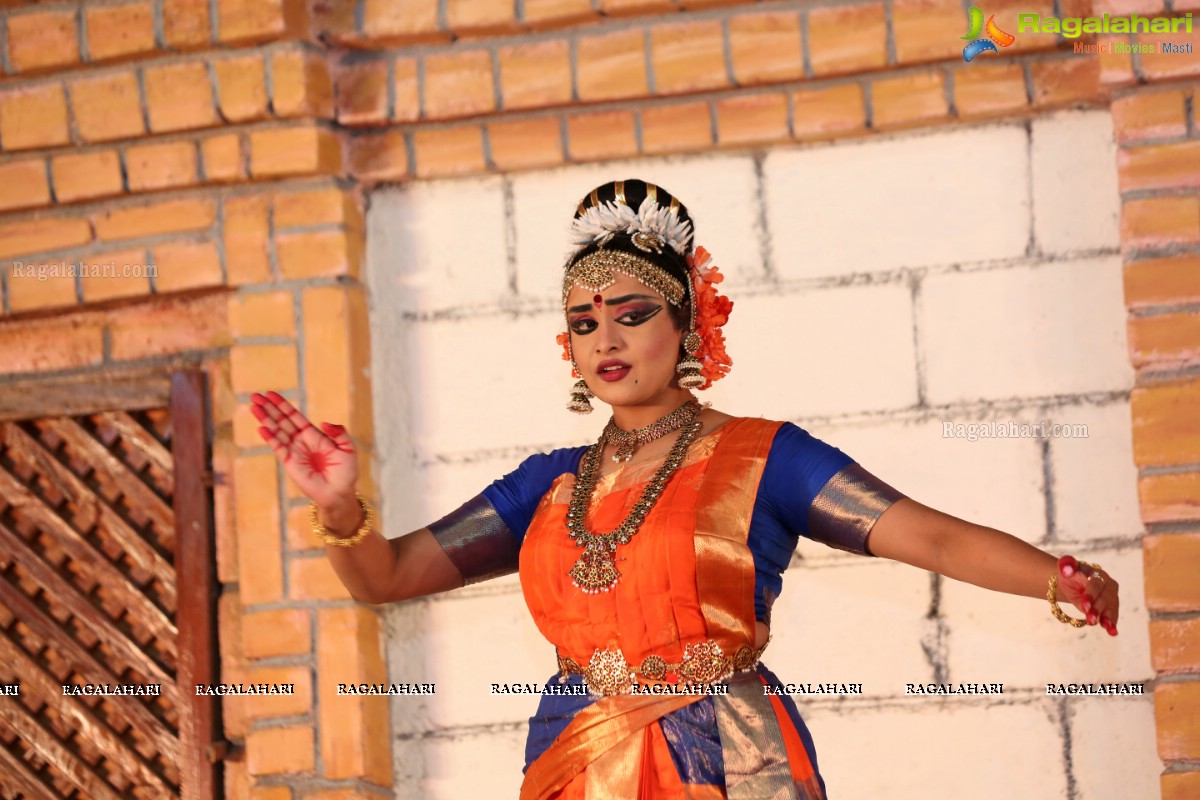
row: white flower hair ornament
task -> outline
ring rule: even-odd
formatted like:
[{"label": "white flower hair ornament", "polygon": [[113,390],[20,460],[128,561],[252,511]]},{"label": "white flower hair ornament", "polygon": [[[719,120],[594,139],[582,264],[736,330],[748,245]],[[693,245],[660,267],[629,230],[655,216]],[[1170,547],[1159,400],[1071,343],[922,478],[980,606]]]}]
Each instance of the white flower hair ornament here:
[{"label": "white flower hair ornament", "polygon": [[589,207],[573,221],[571,232],[573,250],[569,257],[594,243],[604,245],[617,233],[629,234],[634,245],[646,252],[661,252],[664,243],[681,256],[686,256],[693,236],[691,220],[681,220],[677,209],[664,207],[648,196],[642,202],[636,212],[630,206],[610,201]]}]

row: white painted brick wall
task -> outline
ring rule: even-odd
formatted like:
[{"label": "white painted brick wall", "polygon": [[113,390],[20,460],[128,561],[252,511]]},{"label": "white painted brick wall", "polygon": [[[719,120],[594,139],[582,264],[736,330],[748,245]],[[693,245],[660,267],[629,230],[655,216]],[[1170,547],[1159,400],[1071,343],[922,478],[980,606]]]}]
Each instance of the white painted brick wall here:
[{"label": "white painted brick wall", "polygon": [[928,401],[933,404],[959,402],[982,398],[1029,397],[1129,389],[1134,381],[1128,358],[1120,258],[1115,255],[1102,258],[929,276],[922,284],[920,326]]},{"label": "white painted brick wall", "polygon": [[[1045,680],[1144,680],[1150,675],[1128,402],[1130,385],[1111,181],[1110,119],[1098,112],[1070,112],[1022,124],[901,135],[850,144],[593,165],[511,176],[414,184],[374,196],[368,218],[374,388],[385,530],[392,536],[417,528],[448,512],[535,451],[592,442],[609,412],[578,419],[563,409],[572,380],[553,339],[564,328],[557,305],[567,226],[579,197],[601,181],[639,175],[680,194],[699,222],[699,237],[729,278],[722,288],[736,301],[727,334],[735,372],[704,398],[728,413],[795,420],[919,501],[960,517],[1100,561],[1123,582],[1121,637],[1068,629],[1051,619],[1043,600],[1007,597],[943,579],[935,613],[929,573],[802,542],[775,611],[768,665],[785,681],[862,682],[866,698],[806,704],[821,763],[834,798],[1066,797],[1069,779],[1079,800],[1159,796],[1150,701],[1054,701],[1044,696]],[[554,668],[552,650],[528,619],[515,576],[388,609],[388,657],[393,680],[438,682],[438,695],[392,702],[397,793],[403,798],[514,797],[520,784],[526,721],[537,699],[490,696],[491,681],[544,682]],[[942,422],[1009,421],[1087,423],[1088,439],[956,439],[943,437]],[[998,705],[975,699],[939,701],[902,697],[903,683],[932,680],[938,669],[955,681],[1000,681],[1017,688]]]},{"label": "white painted brick wall", "polygon": [[1024,255],[1029,241],[1028,136],[1021,126],[1005,125],[801,149],[778,149],[765,160],[767,216],[775,270],[781,278],[804,278],[878,272],[902,267],[918,267],[1012,258]]},{"label": "white painted brick wall", "polygon": [[1041,252],[1051,254],[1116,247],[1119,241],[1119,216],[1120,202],[1116,166],[1116,151],[1110,115],[1102,111],[1087,112],[1066,112],[1035,121],[1032,126],[1032,160],[1034,219],[1037,245]]}]

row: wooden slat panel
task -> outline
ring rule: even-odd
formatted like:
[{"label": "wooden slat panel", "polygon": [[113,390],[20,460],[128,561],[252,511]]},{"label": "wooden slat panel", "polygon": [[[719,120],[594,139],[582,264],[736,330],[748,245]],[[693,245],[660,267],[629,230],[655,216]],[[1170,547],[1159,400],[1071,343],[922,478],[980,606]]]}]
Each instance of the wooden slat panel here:
[{"label": "wooden slat panel", "polygon": [[[71,665],[74,672],[88,676],[97,682],[120,683],[119,677],[97,659],[77,642],[61,634],[55,621],[46,616],[36,604],[5,580],[0,580],[0,603],[7,605],[12,612],[39,637],[52,644]],[[163,754],[163,758],[178,759],[178,740],[140,701],[121,705],[137,727]]]},{"label": "wooden slat panel", "polygon": [[15,667],[21,677],[22,692],[47,699],[62,700],[55,703],[55,710],[76,726],[80,737],[88,741],[107,758],[122,769],[126,775],[154,790],[158,796],[166,797],[175,794],[133,751],[125,747],[120,738],[77,697],[61,695],[61,684],[47,674],[24,651],[5,636],[0,635],[0,659]]},{"label": "wooden slat panel", "polygon": [[19,703],[0,704],[0,722],[19,734],[26,744],[53,766],[57,775],[64,777],[76,786],[91,800],[121,800],[109,784],[86,763],[64,745]]},{"label": "wooden slat panel", "polygon": [[173,475],[174,469],[173,455],[152,435],[134,419],[128,414],[121,412],[114,412],[105,416],[108,422],[131,447],[136,445],[140,452],[164,474]]},{"label": "wooden slat panel", "polygon": [[182,694],[186,695],[189,708],[181,716],[181,752],[184,757],[180,764],[184,800],[212,800],[219,795],[218,767],[206,758],[207,747],[221,738],[218,697],[196,697],[185,690],[193,685],[218,682],[218,654],[216,620],[217,581],[211,531],[211,498],[200,477],[207,465],[205,390],[204,377],[201,372],[177,373],[172,382],[171,411],[175,465],[174,515],[176,526],[176,565],[180,590],[178,616],[180,657],[177,672]]},{"label": "wooden slat panel", "polygon": [[[54,796],[44,783],[40,781],[28,764],[12,753],[0,741],[0,773],[3,777],[4,782],[0,787],[6,790],[13,789],[23,794],[29,800],[40,800],[44,798]],[[9,698],[0,698],[0,705],[17,702]]]},{"label": "wooden slat panel", "polygon": [[8,503],[20,509],[21,513],[45,531],[55,534],[57,543],[77,562],[76,568],[83,572],[90,572],[92,577],[123,602],[136,619],[164,643],[164,649],[174,653],[174,643],[177,632],[174,624],[152,600],[136,589],[104,555],[95,551],[92,545],[5,469],[0,465],[0,493],[4,494]]},{"label": "wooden slat panel", "polygon": [[0,546],[7,550],[9,557],[22,566],[33,579],[52,597],[92,631],[114,654],[124,659],[126,664],[140,672],[148,681],[161,684],[164,697],[174,705],[179,702],[179,695],[172,677],[144,651],[132,644],[110,619],[92,605],[77,588],[58,574],[29,549],[24,540],[0,522]]},{"label": "wooden slat panel", "polygon": [[53,480],[57,488],[81,510],[94,512],[109,534],[123,549],[127,558],[145,572],[155,575],[163,586],[165,602],[173,609],[176,601],[175,592],[174,569],[161,555],[100,498],[90,491],[84,483],[43,447],[42,443],[27,434],[16,424],[6,425],[6,442],[8,446],[33,460],[46,478]]},{"label": "wooden slat panel", "polygon": [[44,428],[51,431],[68,443],[80,454],[86,457],[93,466],[104,468],[111,477],[120,483],[122,490],[159,529],[165,532],[173,528],[173,516],[169,506],[119,459],[76,422],[68,418],[54,418],[41,423]]}]

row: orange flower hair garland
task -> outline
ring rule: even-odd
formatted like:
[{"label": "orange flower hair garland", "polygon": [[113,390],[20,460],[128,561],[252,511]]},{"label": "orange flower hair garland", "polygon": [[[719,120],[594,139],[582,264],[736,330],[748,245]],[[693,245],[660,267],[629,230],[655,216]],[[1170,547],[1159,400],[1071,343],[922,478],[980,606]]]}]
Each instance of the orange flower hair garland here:
[{"label": "orange flower hair garland", "polygon": [[[728,297],[718,294],[715,286],[725,278],[712,263],[711,255],[702,247],[697,247],[694,253],[687,257],[690,276],[693,283],[693,296],[696,304],[695,315],[696,332],[701,337],[702,347],[695,357],[703,364],[699,372],[707,381],[698,389],[705,390],[730,372],[732,361],[725,350],[725,337],[720,328],[727,324],[734,303]],[[562,348],[562,359],[570,363],[569,332],[564,331],[557,335],[556,341]],[[571,377],[580,378],[580,374],[572,367]]]}]

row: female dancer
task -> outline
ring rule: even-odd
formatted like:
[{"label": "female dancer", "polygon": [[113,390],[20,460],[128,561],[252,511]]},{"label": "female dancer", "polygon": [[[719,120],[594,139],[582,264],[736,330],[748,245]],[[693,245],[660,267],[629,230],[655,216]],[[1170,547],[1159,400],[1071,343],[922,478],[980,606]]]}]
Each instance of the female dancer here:
[{"label": "female dancer", "polygon": [[314,531],[325,539],[332,564],[355,599],[379,604],[423,596],[519,570],[524,596],[539,629],[558,650],[558,673],[548,684],[529,732],[522,800],[581,798],[825,798],[811,738],[790,697],[772,692],[780,682],[759,660],[768,642],[771,606],[799,535],[868,556],[887,557],[993,590],[1049,599],[1056,617],[1068,621],[1056,602],[1068,601],[1111,635],[1117,635],[1118,585],[1097,566],[1052,556],[1006,533],[960,520],[908,499],[840,452],[790,423],[734,417],[700,405],[693,395],[730,371],[721,331],[733,304],[715,292],[721,277],[694,241],[687,209],[661,187],[631,179],[599,186],[581,202],[573,223],[575,250],[565,266],[563,300],[568,332],[559,337],[577,378],[569,408],[586,414],[594,397],[612,406],[612,417],[595,445],[535,455],[451,514],[423,529],[389,541],[374,530],[370,506],[354,491],[357,475],[353,441],[342,427],[324,422],[319,430],[277,393],[253,396],[253,412],[291,479],[311,499]]}]

